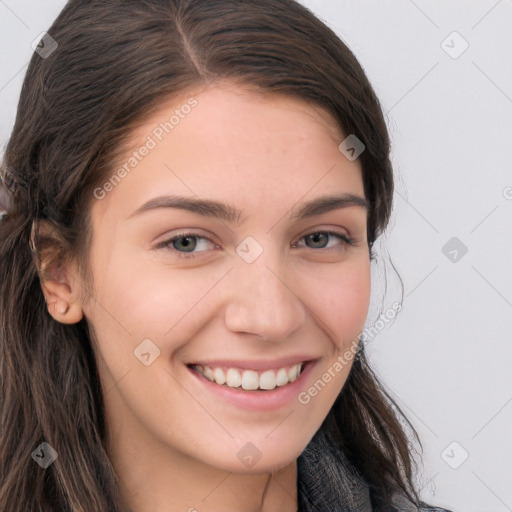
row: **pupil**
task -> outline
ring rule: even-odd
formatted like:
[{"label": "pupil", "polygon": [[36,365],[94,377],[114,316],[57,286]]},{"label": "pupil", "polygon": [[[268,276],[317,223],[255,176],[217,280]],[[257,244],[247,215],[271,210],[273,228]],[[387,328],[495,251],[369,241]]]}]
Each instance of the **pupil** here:
[{"label": "pupil", "polygon": [[195,244],[190,242],[192,240],[194,240],[194,237],[183,237],[176,240],[175,244],[178,243],[178,245],[181,241],[185,241],[185,243],[183,245],[185,249],[190,249],[185,252],[191,252],[195,248]]},{"label": "pupil", "polygon": [[317,234],[313,234],[309,236],[313,239],[314,243],[317,243],[318,241],[318,237],[322,237],[326,238],[326,235],[321,233],[315,233]]}]

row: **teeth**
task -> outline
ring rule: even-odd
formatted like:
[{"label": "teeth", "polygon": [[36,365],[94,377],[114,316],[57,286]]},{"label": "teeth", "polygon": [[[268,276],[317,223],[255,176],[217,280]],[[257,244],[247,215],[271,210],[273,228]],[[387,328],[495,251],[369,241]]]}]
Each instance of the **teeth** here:
[{"label": "teeth", "polygon": [[209,367],[203,367],[203,374],[211,381],[215,380],[214,379],[214,371]]},{"label": "teeth", "polygon": [[226,382],[229,387],[231,387],[236,388],[241,386],[242,384],[242,379],[240,375],[239,371],[233,368],[230,368],[226,373]]},{"label": "teeth", "polygon": [[230,368],[226,371],[219,367],[212,368],[204,365],[194,365],[195,369],[209,380],[220,385],[225,385],[232,388],[241,388],[245,390],[255,390],[259,389],[266,390],[271,390],[277,387],[285,385],[296,380],[300,374],[305,363],[300,363],[289,367],[284,367],[277,370],[267,370],[260,373],[253,370],[247,370],[241,371],[235,368]]},{"label": "teeth", "polygon": [[[292,378],[290,378],[290,375],[285,368],[280,368],[275,376],[275,382],[277,386],[282,386],[286,384],[290,381],[296,380],[294,379],[292,374]],[[296,375],[295,371],[293,375]]]},{"label": "teeth", "polygon": [[[270,390],[274,389],[277,385],[278,379],[278,375],[272,370],[267,370],[262,373],[259,377],[259,387],[263,389]],[[288,379],[287,378],[284,384],[288,383]]]},{"label": "teeth", "polygon": [[[254,390],[258,388],[259,384],[259,380],[257,372],[250,370],[246,370],[242,373],[241,384],[243,389],[248,390]],[[228,386],[233,387],[229,383]]]},{"label": "teeth", "polygon": [[225,374],[221,368],[215,368],[213,375],[214,379],[217,384],[222,385],[226,382],[226,378]]},{"label": "teeth", "polygon": [[288,379],[291,381],[295,380],[298,376],[300,372],[300,367],[294,366],[288,371]]}]

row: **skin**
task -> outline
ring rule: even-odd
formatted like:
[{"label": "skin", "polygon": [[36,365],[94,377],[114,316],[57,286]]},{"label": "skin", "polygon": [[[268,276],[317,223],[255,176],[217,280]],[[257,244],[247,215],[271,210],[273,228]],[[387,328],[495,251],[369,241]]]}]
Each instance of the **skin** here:
[{"label": "skin", "polygon": [[[370,266],[366,234],[367,210],[359,205],[341,208],[297,222],[289,218],[303,202],[323,195],[350,193],[364,198],[360,160],[349,161],[337,148],[345,137],[326,111],[290,97],[261,95],[239,85],[218,83],[186,93],[167,103],[133,133],[133,143],[139,148],[155,128],[193,95],[199,103],[104,199],[94,199],[92,207],[93,240],[88,257],[95,287],[92,297],[86,294],[75,262],[58,269],[43,285],[50,312],[61,323],[74,323],[85,317],[94,330],[94,346],[104,395],[108,434],[105,445],[121,481],[126,507],[135,512],[204,511],[285,512],[297,511],[297,459],[323,421],[344,384],[352,364],[350,360],[307,405],[295,400],[275,411],[252,412],[238,408],[212,394],[192,376],[184,363],[210,358],[269,360],[305,353],[319,360],[301,390],[309,389],[357,339],[364,326],[370,299]],[[240,224],[234,224],[183,210],[160,208],[130,217],[145,201],[167,193],[225,201],[243,210]],[[156,249],[157,244],[190,229],[210,241],[198,237],[193,259],[179,259],[179,251],[189,254],[180,242]],[[262,254],[250,265],[236,253],[236,247],[250,235],[264,248]],[[132,352],[145,339],[151,339],[161,352],[150,366],[143,365]],[[263,454],[256,464],[248,468],[236,454],[249,441]],[[312,241],[305,236],[320,229],[332,229],[355,240],[353,247],[334,236]]]}]

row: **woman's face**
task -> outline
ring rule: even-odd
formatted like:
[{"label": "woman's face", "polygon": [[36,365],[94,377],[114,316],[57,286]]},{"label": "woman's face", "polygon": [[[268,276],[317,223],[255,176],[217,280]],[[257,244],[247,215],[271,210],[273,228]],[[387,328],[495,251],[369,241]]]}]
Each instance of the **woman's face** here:
[{"label": "woman's face", "polygon": [[[263,97],[239,86],[210,86],[194,94],[187,94],[165,105],[133,134],[134,147],[112,172],[110,183],[96,190],[92,212],[93,238],[89,260],[95,288],[94,298],[83,304],[84,313],[95,334],[95,349],[101,378],[111,450],[123,441],[125,450],[143,447],[152,457],[171,456],[182,461],[191,460],[238,473],[258,473],[283,467],[297,458],[323,421],[347,379],[356,345],[367,314],[370,292],[370,267],[366,231],[367,218],[360,162],[348,160],[337,147],[347,135],[337,132],[327,114],[291,97]],[[221,382],[227,377],[233,387],[240,379],[244,388],[262,387],[275,389],[237,389],[209,380],[190,367],[204,364],[203,372]],[[306,204],[327,196],[353,200],[328,202],[317,208]],[[307,361],[304,372],[294,382],[294,365]]]}]

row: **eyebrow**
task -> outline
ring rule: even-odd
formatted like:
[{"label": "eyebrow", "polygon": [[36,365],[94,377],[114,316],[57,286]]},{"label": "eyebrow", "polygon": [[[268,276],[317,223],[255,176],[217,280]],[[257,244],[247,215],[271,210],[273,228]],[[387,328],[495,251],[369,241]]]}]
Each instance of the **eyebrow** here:
[{"label": "eyebrow", "polygon": [[[128,217],[128,219],[141,214],[145,212],[165,208],[183,209],[203,216],[216,218],[234,224],[239,224],[241,218],[242,212],[232,205],[213,200],[174,195],[172,196],[158,196],[146,202]],[[302,204],[297,212],[293,215],[289,217],[296,221],[322,214],[337,209],[355,206],[368,210],[368,202],[365,198],[352,194],[341,194],[339,195],[330,195],[318,197]]]}]

